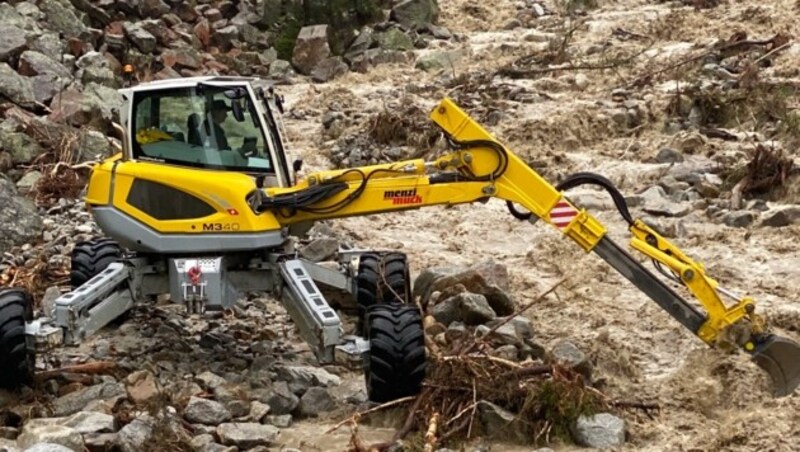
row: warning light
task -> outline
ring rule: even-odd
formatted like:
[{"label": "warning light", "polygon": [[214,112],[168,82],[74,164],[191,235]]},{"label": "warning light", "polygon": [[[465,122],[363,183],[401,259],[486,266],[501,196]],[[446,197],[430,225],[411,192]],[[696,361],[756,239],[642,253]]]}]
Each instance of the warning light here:
[{"label": "warning light", "polygon": [[232,216],[237,216],[239,215],[238,211],[234,208],[231,208],[227,209],[228,214]]},{"label": "warning light", "polygon": [[132,74],[134,71],[134,69],[132,65],[130,64],[126,64],[123,68],[123,72],[126,74]]}]

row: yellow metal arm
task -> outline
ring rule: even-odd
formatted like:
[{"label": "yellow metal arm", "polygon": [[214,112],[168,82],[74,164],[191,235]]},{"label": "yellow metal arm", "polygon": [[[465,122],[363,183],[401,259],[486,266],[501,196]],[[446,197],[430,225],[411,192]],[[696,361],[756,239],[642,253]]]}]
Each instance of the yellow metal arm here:
[{"label": "yellow metal arm", "polygon": [[[778,396],[790,393],[800,384],[800,345],[791,340],[763,332],[762,321],[754,312],[755,308],[752,298],[741,298],[729,309],[719,295],[726,292],[706,274],[702,265],[690,258],[641,221],[631,218],[621,194],[603,177],[587,173],[573,175],[560,185],[566,189],[585,183],[599,184],[608,190],[626,221],[633,236],[631,247],[666,267],[676,275],[675,281],[686,287],[701,302],[705,312],[701,312],[605,235],[607,230],[590,214],[570,203],[557,188],[551,185],[518,157],[498,143],[491,135],[448,99],[444,99],[431,113],[431,117],[442,129],[457,149],[431,162],[412,160],[382,165],[313,173],[293,187],[268,189],[251,203],[257,212],[271,211],[275,219],[283,226],[324,219],[412,209],[428,206],[469,203],[495,197],[523,206],[535,217],[553,226],[587,252],[592,251],[604,260],[684,326],[710,345],[735,344],[750,352],[756,363],[772,376]],[[516,217],[525,216],[512,210]]]},{"label": "yellow metal arm", "polygon": [[743,297],[737,300],[736,304],[728,308],[722,300],[718,282],[706,274],[702,263],[696,262],[642,221],[637,219],[629,229],[632,234],[631,247],[668,267],[675,275],[702,304],[707,314],[707,320],[696,333],[706,343],[713,344],[721,341],[730,342],[742,342],[735,344],[751,350],[755,347],[748,337],[732,337],[733,335],[723,334],[732,326],[745,319],[749,320],[751,333],[762,334],[763,320],[755,314],[755,303],[750,297]]},{"label": "yellow metal arm", "polygon": [[[283,199],[293,206],[299,196],[312,190],[326,190],[339,185],[338,191],[319,202],[275,209],[279,222],[284,225],[317,220],[412,209],[428,206],[469,203],[494,197],[518,204],[574,241],[585,251],[595,251],[709,345],[718,342],[723,331],[744,319],[755,320],[753,300],[746,298],[730,309],[726,308],[719,295],[716,281],[706,276],[702,265],[695,262],[641,221],[635,221],[630,229],[633,236],[631,247],[665,265],[680,277],[681,282],[699,299],[706,311],[704,316],[609,240],[604,240],[606,229],[595,217],[570,203],[563,194],[515,155],[503,147],[485,130],[452,102],[445,98],[431,114],[431,118],[455,144],[457,149],[431,162],[412,160],[388,164],[321,172],[311,174],[294,187],[267,189],[267,200]],[[748,330],[758,334],[760,322],[754,322],[754,326]],[[745,334],[745,340],[738,344],[746,347],[750,334]]]}]

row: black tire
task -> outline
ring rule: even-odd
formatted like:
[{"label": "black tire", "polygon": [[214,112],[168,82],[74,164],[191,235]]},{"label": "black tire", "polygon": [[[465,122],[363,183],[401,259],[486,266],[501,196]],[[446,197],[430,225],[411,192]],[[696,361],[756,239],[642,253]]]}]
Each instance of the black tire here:
[{"label": "black tire", "polygon": [[419,310],[416,306],[394,303],[390,304],[378,304],[367,308],[367,339],[370,344],[369,359],[365,361],[365,375],[368,397],[373,402],[383,403],[400,398],[419,394],[426,370],[426,355],[422,319]]},{"label": "black tire", "polygon": [[367,310],[371,306],[378,304],[396,303],[403,304],[408,303],[411,299],[411,286],[407,259],[404,253],[388,253],[384,254],[372,253],[364,253],[360,258],[357,279],[357,292],[356,296],[359,324],[358,331],[363,334],[363,327]]},{"label": "black tire", "polygon": [[121,249],[115,241],[105,238],[78,243],[73,249],[71,259],[71,264],[70,281],[73,289],[79,287],[92,278],[106,269],[110,264],[118,261],[121,256]]},{"label": "black tire", "polygon": [[0,387],[13,390],[32,381],[35,359],[35,354],[27,350],[25,328],[26,321],[33,321],[31,296],[21,289],[0,289]]}]

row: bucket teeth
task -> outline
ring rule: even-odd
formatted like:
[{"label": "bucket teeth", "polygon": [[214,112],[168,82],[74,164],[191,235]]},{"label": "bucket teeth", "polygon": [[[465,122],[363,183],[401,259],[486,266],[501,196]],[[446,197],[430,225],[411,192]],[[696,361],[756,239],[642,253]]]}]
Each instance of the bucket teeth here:
[{"label": "bucket teeth", "polygon": [[752,360],[769,374],[773,382],[774,393],[776,397],[782,397],[793,393],[800,383],[800,344],[790,339],[779,336],[771,335],[758,342],[752,353]]}]

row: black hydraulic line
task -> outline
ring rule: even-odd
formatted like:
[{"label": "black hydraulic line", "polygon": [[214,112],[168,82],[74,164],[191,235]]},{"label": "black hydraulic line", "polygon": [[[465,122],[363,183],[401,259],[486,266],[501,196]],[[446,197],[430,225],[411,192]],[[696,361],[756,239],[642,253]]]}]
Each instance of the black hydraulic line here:
[{"label": "black hydraulic line", "polygon": [[649,297],[674,318],[691,331],[696,334],[707,319],[699,310],[685,300],[657,277],[644,267],[628,253],[609,238],[604,236],[595,247],[593,251]]},{"label": "black hydraulic line", "polygon": [[[556,185],[557,191],[565,191],[583,185],[594,185],[599,186],[607,191],[610,195],[618,211],[629,226],[633,225],[634,221],[623,196],[610,180],[598,174],[586,172],[580,172],[569,176],[563,181]],[[517,210],[511,201],[507,201],[507,206],[510,213],[516,218],[520,220],[527,220],[531,218],[532,214],[527,212],[521,212]]]}]

